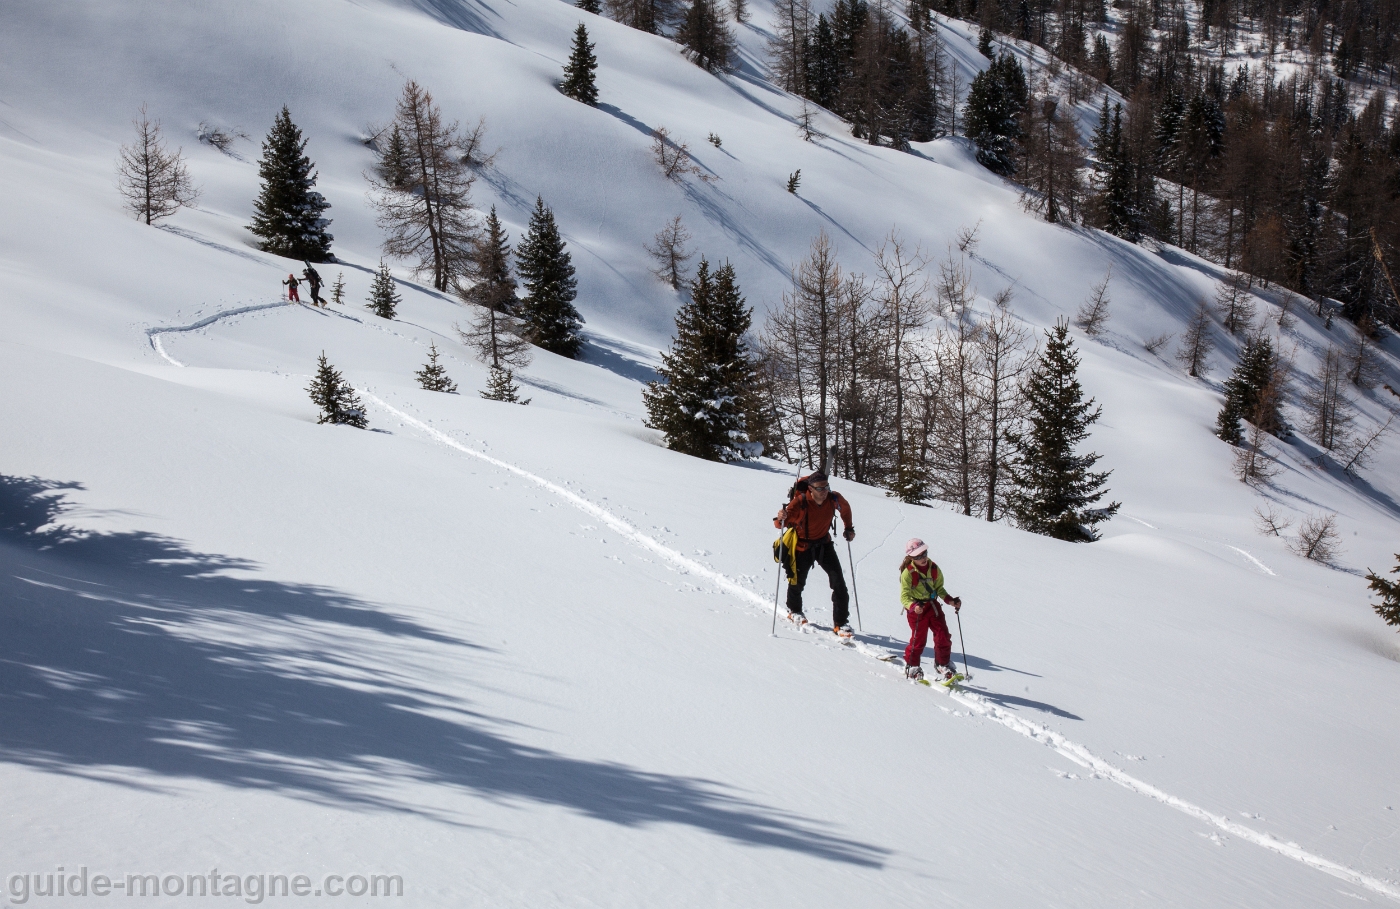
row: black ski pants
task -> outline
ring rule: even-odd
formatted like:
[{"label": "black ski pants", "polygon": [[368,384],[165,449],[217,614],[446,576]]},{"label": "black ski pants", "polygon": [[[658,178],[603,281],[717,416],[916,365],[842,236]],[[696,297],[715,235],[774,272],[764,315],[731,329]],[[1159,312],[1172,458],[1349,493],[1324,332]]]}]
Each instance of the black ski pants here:
[{"label": "black ski pants", "polygon": [[826,572],[832,593],[833,625],[839,627],[848,623],[850,597],[834,542],[829,539],[808,543],[807,548],[796,553],[797,582],[789,585],[786,604],[790,612],[803,613],[802,593],[809,573],[815,562]]}]

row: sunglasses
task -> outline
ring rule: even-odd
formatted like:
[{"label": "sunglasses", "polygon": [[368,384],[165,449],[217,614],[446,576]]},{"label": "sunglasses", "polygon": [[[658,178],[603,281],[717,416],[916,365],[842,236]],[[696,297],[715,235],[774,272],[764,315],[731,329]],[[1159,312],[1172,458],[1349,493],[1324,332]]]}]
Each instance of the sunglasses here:
[{"label": "sunglasses", "polygon": [[815,484],[808,487],[815,492],[824,492],[829,491],[829,485],[815,485]]}]

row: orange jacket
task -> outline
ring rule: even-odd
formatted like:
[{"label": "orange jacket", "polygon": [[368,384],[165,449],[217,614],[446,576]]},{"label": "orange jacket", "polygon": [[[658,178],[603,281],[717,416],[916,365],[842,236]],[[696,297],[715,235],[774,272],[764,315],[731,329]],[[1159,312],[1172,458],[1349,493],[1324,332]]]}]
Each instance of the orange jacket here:
[{"label": "orange jacket", "polygon": [[790,502],[780,510],[774,521],[777,528],[793,527],[797,531],[799,551],[805,550],[809,544],[829,539],[829,533],[835,513],[839,510],[844,528],[852,527],[852,516],[848,501],[836,491],[829,492],[825,502],[819,505],[812,500],[810,491],[804,491],[796,494]]}]

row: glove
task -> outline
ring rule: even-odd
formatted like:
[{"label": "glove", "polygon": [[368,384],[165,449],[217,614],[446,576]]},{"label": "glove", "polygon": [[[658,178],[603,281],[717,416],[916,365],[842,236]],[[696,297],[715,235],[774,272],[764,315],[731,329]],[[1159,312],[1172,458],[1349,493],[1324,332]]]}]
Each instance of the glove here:
[{"label": "glove", "polygon": [[959,597],[954,597],[951,602],[953,606],[955,613],[960,612],[961,601]]},{"label": "glove", "polygon": [[855,537],[855,531],[853,526],[847,526],[843,532],[842,536],[847,542],[852,541]]}]

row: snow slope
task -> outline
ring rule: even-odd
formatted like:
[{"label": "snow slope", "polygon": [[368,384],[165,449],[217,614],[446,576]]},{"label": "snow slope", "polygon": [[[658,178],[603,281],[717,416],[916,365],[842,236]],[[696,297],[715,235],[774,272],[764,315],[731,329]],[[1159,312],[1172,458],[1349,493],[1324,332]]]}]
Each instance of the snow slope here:
[{"label": "snow slope", "polygon": [[[247,875],[305,874],[326,897],[358,875],[401,874],[409,906],[843,906],[925,901],[981,906],[1325,906],[1400,899],[1400,795],[1393,772],[1400,646],[1367,607],[1361,568],[1390,568],[1397,541],[1395,445],[1355,484],[1311,466],[1306,440],[1280,450],[1287,469],[1265,493],[1292,516],[1335,510],[1346,538],[1337,570],[1306,563],[1251,528],[1259,495],[1230,477],[1227,450],[1209,435],[1218,393],[1141,349],[1142,339],[1180,328],[1218,270],[1170,248],[1158,252],[1037,222],[952,139],[904,155],[850,141],[831,119],[819,144],[796,138],[793,100],[761,80],[762,7],[743,37],[746,67],[719,81],[686,63],[671,44],[591,17],[604,106],[589,111],[552,91],[580,12],[555,0],[508,3],[304,0],[292,4],[14,3],[1,10],[0,427],[0,754],[7,820],[0,857],[7,888],[55,873],[188,875]],[[649,276],[642,242],[680,213],[709,257],[732,259],[752,303],[771,305],[814,233],[827,229],[854,270],[893,225],[940,256],[962,227],[982,222],[973,272],[983,299],[1010,284],[1017,313],[1041,328],[1074,309],[1111,264],[1114,317],[1106,343],[1081,342],[1084,382],[1106,414],[1091,438],[1125,507],[1100,544],[1076,547],[893,500],[850,483],[863,631],[857,649],[771,623],[770,515],[790,481],[787,466],[705,464],[666,451],[642,424],[639,391],[668,335],[676,298]],[[541,355],[521,377],[535,403],[522,409],[476,399],[485,376],[451,331],[462,309],[407,280],[400,319],[386,323],[362,309],[380,238],[363,196],[367,125],[385,120],[405,76],[429,85],[450,117],[485,118],[498,159],[475,189],[518,237],[536,193],[554,207],[574,255],[591,336],[585,364]],[[260,135],[283,102],[311,139],[352,304],[325,312],[274,303],[289,263],[255,251],[244,229],[256,189],[256,142],[222,155],[192,138],[200,120]],[[908,536],[926,538],[963,601],[971,691],[957,698],[906,683],[874,656],[903,646],[894,569]],[[125,217],[111,184],[115,153],[142,101],[186,151],[204,199],[156,230]],[[366,394],[373,432],[318,426],[303,387],[321,350]],[[650,162],[648,132],[667,125],[719,181],[668,183]],[[464,394],[423,393],[411,379],[432,340]],[[1284,338],[1305,373],[1332,334],[1304,313]],[[1370,421],[1387,413],[1383,390],[1359,402]],[[800,166],[804,185],[796,198],[783,185]],[[811,612],[827,615],[814,577]]]}]

